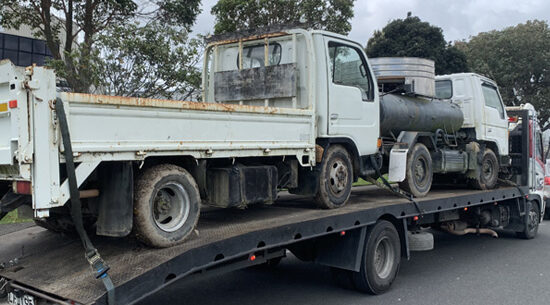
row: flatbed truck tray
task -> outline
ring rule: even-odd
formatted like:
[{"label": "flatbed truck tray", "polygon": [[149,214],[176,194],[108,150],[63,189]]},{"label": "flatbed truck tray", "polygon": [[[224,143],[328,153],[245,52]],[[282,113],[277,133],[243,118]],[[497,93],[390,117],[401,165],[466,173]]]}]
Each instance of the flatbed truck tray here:
[{"label": "flatbed truck tray", "polygon": [[[264,262],[269,258],[270,249],[278,249],[305,240],[365,227],[376,222],[381,216],[386,215],[399,219],[412,218],[421,214],[414,204],[387,191],[368,186],[354,188],[348,206],[334,210],[319,210],[310,200],[285,194],[272,206],[254,206],[244,210],[233,209],[209,210],[202,213],[196,234],[183,244],[171,248],[161,249],[148,248],[128,239],[94,238],[94,243],[111,268],[109,273],[116,286],[116,304],[133,304],[158,291],[175,281],[195,273],[203,273],[225,266],[226,270],[233,270]],[[4,263],[6,267],[0,270],[0,276],[9,280],[11,287],[56,303],[107,304],[106,293],[101,281],[95,280],[84,257],[82,246],[78,238],[58,235],[37,227],[31,227],[0,236],[0,263]],[[520,198],[528,192],[527,188],[503,187],[488,191],[447,188],[434,188],[427,197],[417,200],[423,215],[481,205],[497,201]]]}]

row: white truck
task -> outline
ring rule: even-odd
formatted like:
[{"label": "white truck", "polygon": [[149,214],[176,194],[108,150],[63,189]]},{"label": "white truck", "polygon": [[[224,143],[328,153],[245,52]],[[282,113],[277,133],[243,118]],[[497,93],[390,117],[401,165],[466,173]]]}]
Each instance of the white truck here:
[{"label": "white truck", "polygon": [[[442,186],[413,201],[370,186],[355,188],[347,206],[352,180],[390,174],[414,177],[402,181],[402,185],[417,178],[452,172],[451,178],[471,177],[479,184],[488,151],[501,155],[500,148],[488,138],[481,138],[476,127],[464,127],[457,94],[438,100],[378,91],[374,75],[360,45],[332,32],[296,30],[274,31],[252,36],[230,36],[209,42],[204,71],[204,102],[198,103],[56,92],[54,72],[37,66],[19,74],[8,61],[0,64],[0,168],[1,214],[18,206],[32,208],[36,222],[52,230],[68,230],[74,225],[81,236],[94,275],[87,274],[79,240],[32,227],[15,232],[0,233],[0,300],[6,296],[11,304],[134,304],[180,280],[221,273],[261,264],[276,264],[289,250],[300,259],[331,267],[336,280],[371,294],[382,294],[392,287],[402,259],[410,257],[410,251],[433,248],[426,227],[437,227],[457,235],[485,233],[498,237],[496,230],[509,230],[526,239],[535,238],[544,208],[536,171],[540,159],[535,110],[529,105],[506,109],[510,122],[510,167],[492,158],[490,179],[496,176],[500,164],[509,184],[495,189],[474,190],[457,185]],[[321,207],[341,207],[334,210],[312,209],[307,202],[284,194],[276,206],[252,208],[248,211],[218,208],[203,212],[195,229],[201,203],[223,207],[243,207],[251,203],[272,203],[281,187],[293,192],[314,195]],[[92,237],[95,249],[81,227],[94,227],[99,235],[124,236],[134,229],[142,241],[162,249],[145,246],[135,240]],[[428,150],[421,162],[409,162],[393,168],[397,159],[411,156],[420,143]],[[481,77],[470,75],[468,79],[478,93],[471,98],[483,98]],[[450,126],[442,123],[438,113],[453,119]],[[458,89],[451,80],[451,91],[456,93]],[[449,86],[438,83],[439,92]],[[485,107],[485,98],[475,103]],[[180,242],[190,234],[189,242]],[[485,119],[480,124],[494,124]]]},{"label": "white truck", "polygon": [[[54,71],[41,67],[29,67],[21,74],[7,60],[0,63],[0,188],[5,194],[0,204],[3,214],[19,206],[31,206],[37,223],[55,231],[71,230],[75,213],[82,214],[84,227],[95,227],[98,235],[127,236],[133,229],[139,238],[151,246],[162,247],[178,244],[191,234],[199,218],[201,204],[223,207],[243,207],[253,203],[273,204],[279,189],[285,188],[294,193],[314,196],[322,208],[338,208],[346,204],[350,195],[352,183],[360,177],[378,177],[389,171],[392,178],[416,196],[424,196],[431,187],[433,173],[462,173],[481,188],[495,187],[500,165],[505,165],[507,134],[499,130],[506,120],[504,109],[493,111],[493,103],[502,104],[493,82],[478,76],[467,77],[475,90],[463,100],[455,100],[465,113],[477,113],[476,107],[482,107],[487,114],[480,121],[471,116],[464,120],[466,128],[462,128],[462,114],[457,105],[447,101],[422,99],[398,94],[380,94],[373,74],[361,45],[341,35],[328,32],[293,29],[246,36],[233,35],[209,40],[206,52],[203,75],[203,102],[175,101],[57,92]],[[70,200],[82,200],[81,212],[66,208]],[[433,109],[445,110],[453,119],[452,128],[444,128],[448,119]],[[393,111],[391,105],[405,108],[405,112]],[[423,116],[411,118],[419,108]],[[384,129],[397,137],[386,137]],[[381,116],[381,108],[386,107],[385,116]],[[459,92],[458,82],[452,89]],[[420,121],[419,125],[405,123]]]}]

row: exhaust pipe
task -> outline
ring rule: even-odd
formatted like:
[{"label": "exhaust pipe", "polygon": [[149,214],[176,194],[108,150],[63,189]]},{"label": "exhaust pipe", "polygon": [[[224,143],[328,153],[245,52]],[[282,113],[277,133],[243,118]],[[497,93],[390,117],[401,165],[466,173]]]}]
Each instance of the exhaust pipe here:
[{"label": "exhaust pipe", "polygon": [[494,238],[498,238],[498,234],[493,230],[486,228],[468,228],[466,223],[462,222],[447,222],[441,226],[441,228],[451,234],[460,236],[468,234],[486,234],[491,236]]}]

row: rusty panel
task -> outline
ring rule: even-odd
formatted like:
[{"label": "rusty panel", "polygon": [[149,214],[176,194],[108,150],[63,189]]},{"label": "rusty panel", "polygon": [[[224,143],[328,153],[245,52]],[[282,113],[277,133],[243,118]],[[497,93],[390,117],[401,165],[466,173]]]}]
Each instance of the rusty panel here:
[{"label": "rusty panel", "polygon": [[189,110],[218,111],[232,112],[255,113],[302,115],[310,114],[312,110],[304,109],[285,108],[275,107],[256,106],[244,105],[234,105],[218,103],[199,102],[159,99],[132,97],[127,97],[100,95],[76,93],[70,93],[64,92],[59,94],[63,100],[70,102],[90,104],[96,104],[120,106],[129,106],[144,107],[163,108]]},{"label": "rusty panel", "polygon": [[296,63],[285,64],[233,71],[215,72],[214,88],[216,102],[247,100],[256,100],[278,98],[288,98],[296,96]]}]

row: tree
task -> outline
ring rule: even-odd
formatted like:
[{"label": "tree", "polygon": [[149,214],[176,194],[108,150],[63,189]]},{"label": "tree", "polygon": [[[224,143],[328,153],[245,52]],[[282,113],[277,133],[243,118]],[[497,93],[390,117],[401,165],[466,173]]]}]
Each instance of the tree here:
[{"label": "tree", "polygon": [[355,0],[306,0],[298,1],[276,0],[257,0],[253,1],[245,0],[219,0],[217,4],[212,8],[211,13],[216,16],[215,34],[279,24],[305,23],[312,28],[321,29],[343,34],[347,34],[351,29],[350,21],[353,16],[353,5]]},{"label": "tree", "polygon": [[98,40],[98,45],[101,55],[100,75],[104,76],[99,83],[101,88],[106,94],[124,96],[165,98],[186,100],[191,99],[196,99],[201,81],[201,72],[198,68],[202,50],[202,39],[189,39],[188,32],[155,20],[147,24],[142,25],[131,23],[112,28]]},{"label": "tree", "polygon": [[409,13],[407,18],[394,20],[390,22],[381,30],[375,31],[373,36],[368,41],[366,50],[368,57],[418,57],[431,59],[435,61],[435,71],[438,75],[459,72],[467,72],[468,70],[466,57],[464,53],[450,43],[447,44],[444,38],[442,29],[438,27],[422,21],[417,17],[413,16]]},{"label": "tree", "polygon": [[99,81],[97,58],[100,54],[95,46],[98,37],[108,31],[110,27],[126,23],[135,18],[146,18],[155,19],[168,25],[183,24],[184,27],[193,23],[199,11],[200,0],[166,0],[148,1],[152,8],[144,12],[140,11],[137,2],[132,0],[0,0],[1,7],[0,14],[0,25],[7,28],[18,28],[23,24],[30,26],[36,37],[45,39],[47,45],[52,53],[53,60],[48,64],[55,68],[58,76],[65,78],[72,90],[78,92],[88,92],[91,86]]},{"label": "tree", "polygon": [[518,105],[522,103],[532,103],[539,113],[539,119],[543,126],[543,130],[549,130],[550,106],[550,28],[546,21],[533,20],[513,27],[509,27],[501,31],[492,31],[478,34],[467,42],[463,42],[459,46],[467,56],[468,62],[473,71],[486,75],[497,82],[504,101],[508,105]]}]

